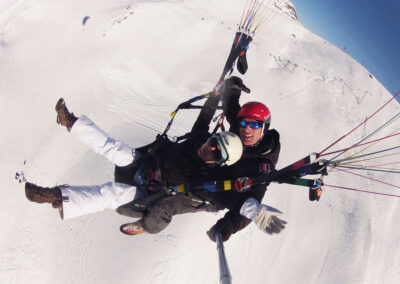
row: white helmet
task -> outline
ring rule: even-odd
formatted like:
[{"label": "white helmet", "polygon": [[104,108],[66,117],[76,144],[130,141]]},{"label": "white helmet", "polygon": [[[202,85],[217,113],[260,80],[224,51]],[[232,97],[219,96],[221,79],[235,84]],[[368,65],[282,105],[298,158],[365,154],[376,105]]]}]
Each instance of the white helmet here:
[{"label": "white helmet", "polygon": [[221,147],[221,159],[216,163],[221,166],[225,165],[229,166],[235,163],[241,158],[243,150],[243,146],[239,136],[231,132],[225,131],[218,133],[212,137],[216,139]]}]

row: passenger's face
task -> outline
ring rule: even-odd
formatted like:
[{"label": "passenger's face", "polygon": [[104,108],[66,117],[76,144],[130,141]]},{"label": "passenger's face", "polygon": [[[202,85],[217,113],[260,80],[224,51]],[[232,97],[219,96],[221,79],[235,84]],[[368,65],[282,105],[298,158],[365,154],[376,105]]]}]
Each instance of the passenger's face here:
[{"label": "passenger's face", "polygon": [[[240,128],[239,132],[241,141],[244,146],[251,146],[256,144],[263,136],[264,135],[263,130],[263,126],[262,126],[257,129],[251,128],[249,124],[248,124],[244,127],[240,126]],[[253,119],[247,118],[243,118],[240,120],[244,120],[246,122],[256,122],[258,121]]]},{"label": "passenger's face", "polygon": [[220,156],[220,152],[221,150],[220,146],[216,140],[212,138],[206,141],[197,151],[198,156],[206,163],[211,164],[216,163],[218,159],[219,161]]}]

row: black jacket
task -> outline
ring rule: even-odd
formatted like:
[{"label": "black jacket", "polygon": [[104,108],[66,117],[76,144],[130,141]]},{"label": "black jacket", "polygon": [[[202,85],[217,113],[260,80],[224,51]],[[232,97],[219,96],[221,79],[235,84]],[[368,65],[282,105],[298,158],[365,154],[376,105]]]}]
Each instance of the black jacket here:
[{"label": "black jacket", "polygon": [[[269,165],[270,170],[274,170],[279,158],[280,148],[279,134],[275,129],[265,131],[262,140],[255,145],[248,147],[244,147],[242,158],[229,169],[231,175],[239,177],[241,176],[254,177],[260,174],[259,169],[264,164]],[[251,221],[239,213],[241,207],[246,200],[251,197],[257,200],[261,203],[267,188],[268,184],[258,184],[251,186],[251,190],[244,192],[235,192],[233,191],[212,193],[208,198],[220,206],[229,209],[223,218],[218,221],[219,222],[232,224],[230,233],[234,233],[246,227]],[[221,89],[224,103],[224,110],[227,120],[230,125],[229,131],[233,132],[239,135],[239,122],[237,115],[241,107],[239,103],[241,92],[238,88],[231,88],[235,84],[242,84],[242,80],[236,77],[232,77],[225,81]]]}]

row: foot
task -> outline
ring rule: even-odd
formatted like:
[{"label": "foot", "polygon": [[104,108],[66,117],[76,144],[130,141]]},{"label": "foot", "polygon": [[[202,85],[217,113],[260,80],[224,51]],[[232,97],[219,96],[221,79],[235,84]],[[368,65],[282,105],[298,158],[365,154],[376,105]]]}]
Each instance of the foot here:
[{"label": "foot", "polygon": [[57,113],[57,123],[63,126],[67,127],[69,133],[73,125],[77,119],[78,118],[74,116],[74,114],[69,112],[66,106],[65,102],[63,98],[60,98],[57,103],[55,109]]},{"label": "foot", "polygon": [[61,189],[58,187],[49,188],[41,187],[31,183],[27,182],[25,185],[25,192],[27,199],[33,202],[40,203],[51,203],[54,208],[61,208],[62,206],[62,198]]},{"label": "foot", "polygon": [[136,221],[131,223],[124,224],[120,227],[120,231],[125,234],[130,235],[135,235],[140,234],[146,232],[146,231],[143,227],[141,220]]}]

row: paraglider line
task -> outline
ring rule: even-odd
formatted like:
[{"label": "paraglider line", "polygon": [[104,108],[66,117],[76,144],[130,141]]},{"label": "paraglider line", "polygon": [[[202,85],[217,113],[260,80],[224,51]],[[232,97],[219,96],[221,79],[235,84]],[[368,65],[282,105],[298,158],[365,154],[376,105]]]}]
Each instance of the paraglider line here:
[{"label": "paraglider line", "polygon": [[397,188],[400,188],[400,186],[395,185],[381,181],[370,177],[358,174],[345,170],[343,170],[339,169],[338,171],[344,172],[350,174],[361,177],[371,180],[384,184],[390,186]]},{"label": "paraglider line", "polygon": [[324,186],[334,188],[347,190],[359,192],[372,194],[391,197],[396,197],[400,198],[400,195],[387,194],[383,193],[376,192],[363,190],[353,188],[338,186],[325,184]]},{"label": "paraglider line", "polygon": [[[400,135],[400,133],[396,133],[396,134],[389,135],[382,138],[371,141],[365,143],[353,145],[353,146],[339,150],[327,153],[321,155],[318,157],[325,156],[338,153],[347,151],[351,149],[352,149],[366,145],[376,142],[393,137],[399,135]],[[334,159],[333,157],[332,161]]]},{"label": "paraglider line", "polygon": [[371,115],[368,117],[361,123],[349,132],[334,142],[319,153],[318,156],[319,157],[326,151],[339,142],[345,138],[365,123],[379,112],[385,107],[393,100],[398,96],[400,95],[400,91],[388,101],[381,107]]},{"label": "paraglider line", "polygon": [[395,146],[397,147],[394,147],[378,151],[362,155],[358,156],[356,156],[349,158],[339,160],[335,161],[329,161],[330,164],[338,165],[341,162],[345,161],[352,160],[362,157],[370,156],[372,155],[381,153],[385,152],[399,148],[400,148],[400,146]]},{"label": "paraglider line", "polygon": [[[400,112],[397,114],[388,121],[386,122],[381,126],[355,144],[352,146],[356,146],[358,145],[362,142],[366,140],[374,135],[392,123],[397,119],[400,118]],[[344,152],[339,154],[330,160],[333,160],[337,158],[349,150],[345,150]],[[367,149],[364,149],[353,155],[354,156],[366,150]],[[397,131],[400,129],[398,129],[393,132],[392,133],[392,134]],[[378,140],[377,140],[375,141],[380,141]]]}]

